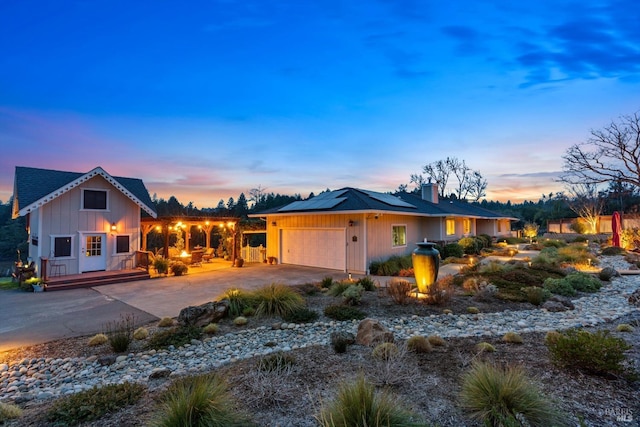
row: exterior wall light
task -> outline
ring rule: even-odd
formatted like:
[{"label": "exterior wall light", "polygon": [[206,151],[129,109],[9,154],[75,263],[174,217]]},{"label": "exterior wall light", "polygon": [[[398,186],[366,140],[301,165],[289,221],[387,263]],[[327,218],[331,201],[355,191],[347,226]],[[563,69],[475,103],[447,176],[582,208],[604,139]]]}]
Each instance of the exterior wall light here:
[{"label": "exterior wall light", "polygon": [[117,230],[117,226],[115,222],[114,221],[111,225],[111,231],[115,231]]}]

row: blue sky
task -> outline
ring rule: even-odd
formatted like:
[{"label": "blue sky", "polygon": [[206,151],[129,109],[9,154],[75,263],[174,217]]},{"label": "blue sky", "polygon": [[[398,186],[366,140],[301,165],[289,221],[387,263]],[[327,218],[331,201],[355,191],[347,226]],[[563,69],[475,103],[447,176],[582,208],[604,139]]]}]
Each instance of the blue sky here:
[{"label": "blue sky", "polygon": [[636,1],[458,1],[444,2],[408,0],[346,1],[65,1],[0,2],[0,200],[7,201],[12,192],[15,165],[84,172],[100,165],[112,175],[142,177],[151,194],[207,207],[259,186],[270,192],[307,194],[347,186],[391,192],[430,162],[455,156],[488,179],[488,198],[496,200],[533,200],[562,187],[553,180],[562,168],[562,155],[569,146],[586,140],[590,132],[640,108],[640,4]]}]

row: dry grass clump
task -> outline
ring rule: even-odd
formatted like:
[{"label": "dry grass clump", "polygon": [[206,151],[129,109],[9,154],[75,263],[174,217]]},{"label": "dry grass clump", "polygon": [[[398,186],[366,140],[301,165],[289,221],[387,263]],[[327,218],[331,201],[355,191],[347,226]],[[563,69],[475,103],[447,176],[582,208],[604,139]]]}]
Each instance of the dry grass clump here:
[{"label": "dry grass clump", "polygon": [[513,426],[528,425],[533,427],[562,426],[568,425],[564,417],[526,376],[524,370],[519,367],[500,368],[488,363],[476,362],[468,373],[463,376],[463,384],[460,398],[462,406],[470,412],[472,418],[490,426]]},{"label": "dry grass clump", "polygon": [[210,323],[203,328],[203,332],[206,334],[212,335],[218,332],[219,330],[219,325],[215,323]]},{"label": "dry grass clump", "polygon": [[384,360],[388,360],[397,355],[399,351],[398,347],[395,344],[388,342],[378,344],[372,351],[372,355],[375,359]]},{"label": "dry grass clump", "polygon": [[427,288],[427,297],[425,300],[426,303],[436,305],[443,305],[449,302],[453,296],[455,291],[454,286],[454,278],[451,274],[450,276],[446,276],[438,280]]},{"label": "dry grass clump", "polygon": [[432,346],[443,346],[446,344],[445,340],[441,337],[437,335],[431,335],[427,337],[427,338],[429,342]]},{"label": "dry grass clump", "polygon": [[5,425],[3,424],[9,420],[14,419],[21,417],[23,412],[21,408],[13,404],[0,402],[0,424]]},{"label": "dry grass clump", "polygon": [[396,279],[388,282],[387,287],[387,292],[388,294],[396,304],[405,305],[411,300],[410,293],[412,287],[411,283],[405,280],[400,280]]},{"label": "dry grass clump", "polygon": [[505,334],[502,338],[503,341],[508,343],[517,344],[523,344],[523,339],[518,333],[510,331]]},{"label": "dry grass clump", "polygon": [[239,326],[243,326],[247,324],[248,323],[248,319],[246,317],[242,316],[237,316],[233,321],[234,325]]},{"label": "dry grass clump", "polygon": [[172,318],[168,317],[163,317],[158,323],[157,327],[170,327],[174,325],[174,321]]},{"label": "dry grass clump", "polygon": [[465,310],[470,314],[478,314],[480,312],[478,308],[474,306],[470,306]]},{"label": "dry grass clump", "polygon": [[491,344],[487,342],[481,342],[475,345],[476,349],[476,350],[480,352],[491,352],[491,353],[496,351],[495,347]]},{"label": "dry grass clump", "polygon": [[291,287],[281,284],[271,284],[252,292],[256,302],[256,309],[255,314],[258,316],[273,316],[284,317],[304,307],[305,302],[303,297]]},{"label": "dry grass clump", "polygon": [[616,331],[621,332],[634,332],[635,328],[629,324],[620,324],[616,326]]},{"label": "dry grass clump", "polygon": [[108,337],[104,334],[100,333],[95,335],[89,339],[88,344],[90,346],[98,346],[104,344],[108,341]]},{"label": "dry grass clump", "polygon": [[428,339],[423,336],[411,336],[407,341],[406,345],[408,350],[417,353],[426,353],[432,351],[432,346]]},{"label": "dry grass clump", "polygon": [[140,327],[135,330],[133,334],[133,338],[136,340],[143,340],[149,337],[149,330],[143,327]]}]

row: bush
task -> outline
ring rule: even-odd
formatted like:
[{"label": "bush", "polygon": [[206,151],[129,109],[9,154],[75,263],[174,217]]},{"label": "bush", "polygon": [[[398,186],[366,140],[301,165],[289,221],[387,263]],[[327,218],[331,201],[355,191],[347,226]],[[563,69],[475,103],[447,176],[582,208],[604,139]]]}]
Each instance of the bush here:
[{"label": "bush", "polygon": [[603,286],[599,279],[590,274],[579,272],[575,272],[566,276],[565,279],[575,290],[580,292],[595,293]]},{"label": "bush", "polygon": [[363,320],[367,314],[353,307],[346,306],[342,305],[332,305],[325,307],[324,312],[325,316],[339,321],[356,320]]},{"label": "bush", "polygon": [[472,314],[477,314],[481,311],[476,307],[474,306],[470,306],[466,308],[467,313]]},{"label": "bush", "polygon": [[328,291],[328,295],[336,297],[342,296],[342,295],[347,288],[352,285],[350,282],[346,281],[340,281],[338,282],[334,282],[331,286]]},{"label": "bush", "polygon": [[113,351],[117,353],[121,353],[127,351],[132,340],[135,324],[135,316],[131,313],[126,315],[122,315],[119,321],[107,323],[105,327],[105,335],[107,335],[109,343]]},{"label": "bush", "polygon": [[9,420],[18,418],[22,416],[22,409],[14,404],[0,402],[0,424],[4,425],[5,422]]},{"label": "bush", "polygon": [[346,352],[348,345],[353,343],[355,341],[350,337],[346,336],[345,334],[339,333],[331,333],[331,343],[332,347],[336,353],[341,354]]},{"label": "bush", "polygon": [[321,287],[327,289],[331,288],[331,287],[333,283],[333,278],[329,276],[323,278],[321,283]]},{"label": "bush", "polygon": [[443,346],[446,344],[445,340],[441,337],[437,335],[431,335],[427,337],[427,339],[432,346]]},{"label": "bush", "polygon": [[108,342],[108,337],[104,334],[100,333],[95,335],[89,340],[88,345],[91,346],[98,346]]},{"label": "bush", "polygon": [[360,278],[356,283],[362,286],[365,291],[374,291],[377,289],[375,281],[368,276]]},{"label": "bush", "polygon": [[560,240],[554,239],[545,239],[542,243],[543,247],[548,248],[560,248],[566,246],[566,242]]},{"label": "bush", "polygon": [[342,294],[344,299],[344,303],[352,306],[359,305],[361,300],[364,289],[361,285],[357,284],[348,286],[346,290]]},{"label": "bush", "polygon": [[629,324],[620,324],[616,326],[616,331],[621,332],[634,332],[635,328]]},{"label": "bush", "polygon": [[482,239],[484,243],[484,247],[487,248],[491,248],[493,245],[493,240],[491,236],[487,234],[481,234],[477,236],[477,237]]},{"label": "bush", "polygon": [[410,301],[410,292],[412,287],[411,283],[405,280],[393,280],[387,284],[387,292],[392,299],[396,304],[405,305]]},{"label": "bush", "polygon": [[518,333],[514,332],[508,332],[503,336],[502,340],[505,342],[515,344],[523,344],[523,340],[521,336]]},{"label": "bush", "polygon": [[251,425],[247,416],[235,409],[235,400],[227,390],[227,385],[221,377],[210,374],[180,379],[174,382],[162,396],[159,410],[154,425],[160,427],[189,426],[223,426],[238,427]]},{"label": "bush", "polygon": [[189,343],[194,339],[201,339],[203,332],[201,328],[193,326],[179,326],[181,327],[176,327],[157,332],[153,334],[147,343],[145,348],[158,350],[173,346],[177,348]]},{"label": "bush", "polygon": [[570,283],[563,278],[557,279],[549,278],[545,280],[543,287],[552,293],[564,296],[576,296],[576,291]]},{"label": "bush", "polygon": [[412,268],[411,254],[407,255],[401,256],[392,256],[383,261],[372,261],[369,268],[371,274],[381,276],[397,276],[401,270]]},{"label": "bush", "polygon": [[184,262],[180,261],[175,261],[170,264],[170,271],[176,276],[181,276],[186,273],[188,272],[188,267]]},{"label": "bush", "polygon": [[581,244],[579,245],[572,244],[558,249],[558,260],[563,263],[580,264],[596,265],[598,261],[597,257],[588,250],[588,248]]},{"label": "bush", "polygon": [[215,323],[210,323],[203,328],[203,333],[210,335],[216,334],[219,330],[219,325]]},{"label": "bush", "polygon": [[228,314],[233,317],[235,317],[243,314],[244,310],[248,308],[254,308],[255,302],[254,296],[250,293],[240,289],[233,288],[225,291],[223,298],[229,300],[229,307]]},{"label": "bush", "polygon": [[242,316],[237,316],[237,317],[233,319],[233,324],[236,326],[243,326],[247,324],[248,323],[248,319],[246,317]]},{"label": "bush", "polygon": [[527,301],[532,304],[538,306],[545,302],[551,295],[551,293],[548,289],[540,287],[534,286],[528,286],[530,287],[525,287],[521,289],[526,296]]},{"label": "bush", "polygon": [[481,238],[475,237],[464,237],[457,242],[462,248],[465,254],[472,255],[479,255],[485,246],[485,240]]},{"label": "bush", "polygon": [[468,373],[463,376],[462,392],[460,396],[462,406],[470,412],[472,418],[481,422],[488,426],[515,426],[526,425],[522,422],[523,418],[527,425],[534,427],[559,426],[567,425],[565,417],[552,406],[550,402],[541,392],[526,376],[522,368],[518,367],[500,368],[487,363],[476,362]]},{"label": "bush", "polygon": [[354,427],[358,426],[375,427],[418,426],[423,425],[413,421],[416,417],[401,407],[399,401],[386,392],[377,395],[374,386],[366,382],[363,375],[359,375],[354,383],[344,383],[340,386],[337,397],[328,407],[323,407],[317,416],[317,420],[322,427]]},{"label": "bush", "polygon": [[307,307],[303,307],[284,316],[283,315],[283,320],[290,323],[308,323],[316,321],[320,315],[316,311],[308,309]]},{"label": "bush", "polygon": [[476,349],[479,352],[487,352],[492,353],[496,351],[495,347],[491,344],[487,342],[481,342],[475,345]]},{"label": "bush", "polygon": [[156,258],[153,263],[154,268],[158,274],[167,274],[169,270],[169,265],[170,263],[168,259],[162,258]]},{"label": "bush", "polygon": [[173,326],[174,322],[174,321],[172,318],[168,317],[163,317],[158,323],[158,327],[169,327]]},{"label": "bush", "polygon": [[121,384],[112,384],[100,387],[96,386],[91,389],[67,396],[55,401],[51,407],[47,412],[46,417],[47,420],[57,425],[76,425],[97,420],[109,412],[114,412],[122,408],[135,403],[140,399],[145,391],[145,387],[142,384],[126,382]]},{"label": "bush", "polygon": [[446,276],[439,279],[434,283],[427,288],[427,297],[424,301],[428,304],[437,305],[442,305],[450,301],[455,291],[453,286],[454,276]]},{"label": "bush", "polygon": [[149,332],[146,328],[142,327],[141,327],[136,329],[133,333],[133,338],[136,340],[143,340],[149,337]]},{"label": "bush", "polygon": [[426,353],[432,351],[432,345],[426,337],[422,336],[411,336],[407,341],[407,350],[417,353]]},{"label": "bush", "polygon": [[451,257],[460,258],[464,256],[464,250],[462,246],[460,244],[456,243],[452,243],[445,245],[442,252],[442,258],[447,258]]},{"label": "bush", "polygon": [[608,331],[599,331],[592,333],[584,330],[572,329],[563,333],[559,333],[551,338],[546,339],[546,343],[554,363],[562,367],[569,367],[596,374],[623,374],[627,370],[623,364],[625,357],[624,352],[632,348],[624,339],[611,336]]},{"label": "bush", "polygon": [[291,287],[281,284],[271,284],[258,289],[254,293],[256,300],[256,315],[261,316],[276,316],[283,317],[303,308],[305,304],[304,298]]}]

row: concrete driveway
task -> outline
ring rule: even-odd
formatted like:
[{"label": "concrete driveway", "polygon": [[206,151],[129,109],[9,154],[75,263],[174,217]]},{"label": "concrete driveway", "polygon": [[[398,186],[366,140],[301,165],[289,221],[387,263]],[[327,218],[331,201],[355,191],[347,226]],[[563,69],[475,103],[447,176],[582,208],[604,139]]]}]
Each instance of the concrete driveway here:
[{"label": "concrete driveway", "polygon": [[281,265],[247,264],[241,268],[228,268],[200,273],[195,268],[186,276],[157,278],[149,280],[81,289],[39,293],[28,293],[18,290],[0,291],[0,352],[19,347],[32,345],[69,337],[88,335],[102,332],[107,323],[119,320],[121,315],[134,314],[137,324],[144,324],[166,316],[175,318],[182,308],[215,300],[228,289],[235,288],[250,290],[272,283],[299,284],[319,281],[329,275],[336,279],[347,278],[346,273],[316,268]]}]

